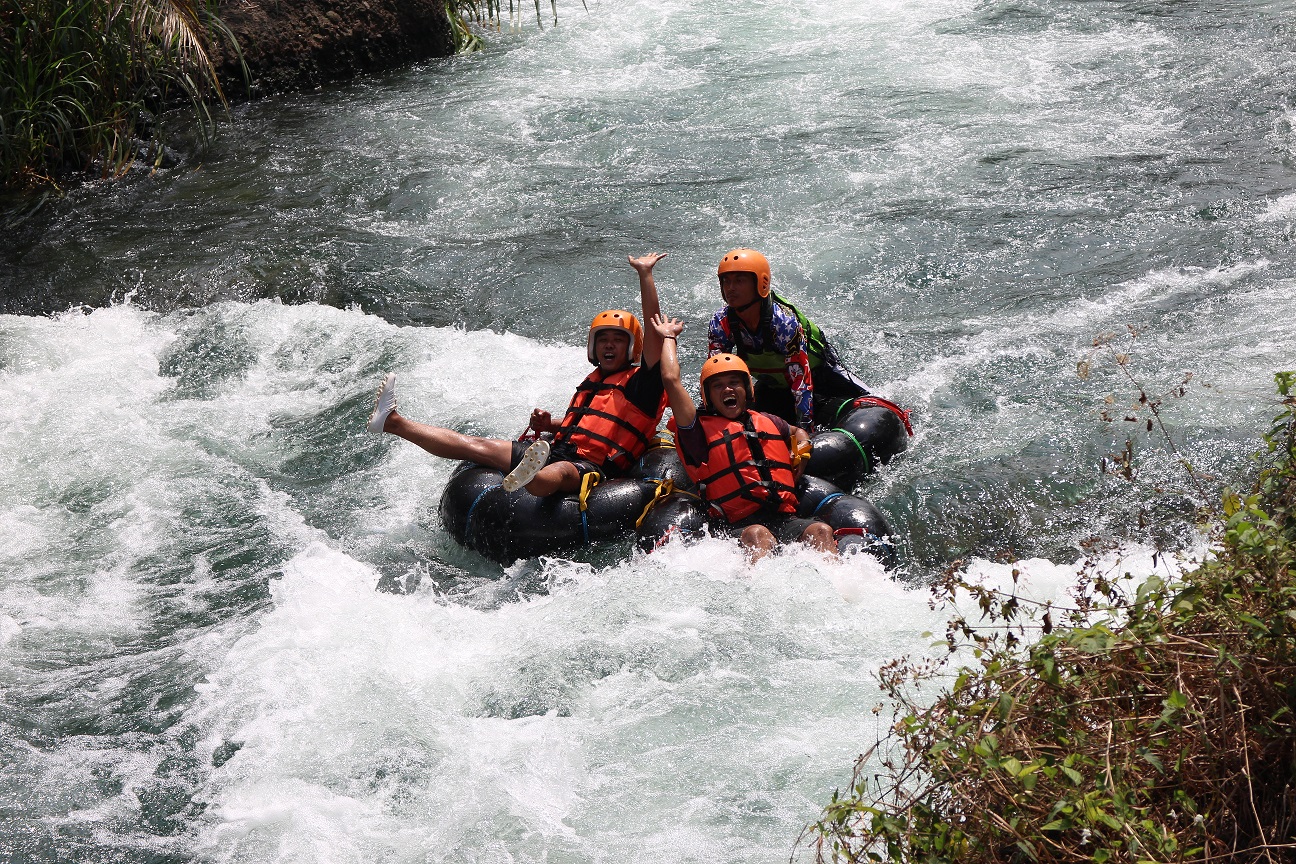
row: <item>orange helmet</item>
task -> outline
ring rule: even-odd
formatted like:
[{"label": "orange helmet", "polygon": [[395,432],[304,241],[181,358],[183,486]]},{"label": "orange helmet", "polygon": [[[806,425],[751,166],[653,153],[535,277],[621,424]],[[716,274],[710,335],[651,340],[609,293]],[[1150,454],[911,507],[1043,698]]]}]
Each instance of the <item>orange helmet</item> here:
[{"label": "orange helmet", "polygon": [[643,332],[639,320],[630,312],[622,310],[607,310],[596,315],[590,326],[587,342],[587,357],[592,364],[599,365],[595,355],[595,338],[601,330],[616,330],[626,333],[630,338],[630,348],[629,357],[631,363],[638,363],[643,345]]},{"label": "orange helmet", "polygon": [[723,353],[711,356],[702,365],[700,382],[703,407],[707,407],[707,382],[714,375],[729,373],[740,373],[746,376],[746,387],[747,399],[749,407],[754,401],[753,387],[749,367],[738,355]]},{"label": "orange helmet", "polygon": [[769,262],[763,254],[755,250],[744,248],[738,248],[730,251],[723,257],[718,267],[717,275],[721,276],[730,272],[745,272],[755,275],[758,294],[762,299],[770,295],[772,276]]}]

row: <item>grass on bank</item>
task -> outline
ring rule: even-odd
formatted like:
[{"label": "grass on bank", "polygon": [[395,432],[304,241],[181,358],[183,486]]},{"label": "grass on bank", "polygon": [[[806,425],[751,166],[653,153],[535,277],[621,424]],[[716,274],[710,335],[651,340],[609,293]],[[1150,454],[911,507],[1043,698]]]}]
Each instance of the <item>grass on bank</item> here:
[{"label": "grass on bank", "polygon": [[134,160],[151,156],[157,164],[162,154],[162,110],[178,103],[191,104],[203,134],[212,126],[211,106],[225,103],[208,51],[213,33],[227,34],[214,14],[214,0],[0,0],[0,172],[6,185],[53,184],[58,177],[75,172],[91,172],[107,177],[121,174]]},{"label": "grass on bank", "polygon": [[[950,650],[970,649],[976,663],[952,670],[944,663],[895,662],[882,671],[884,689],[900,708],[891,735],[858,762],[852,788],[838,794],[806,836],[821,861],[960,862],[1296,862],[1296,572],[1296,371],[1275,376],[1282,408],[1264,437],[1263,467],[1250,494],[1226,493],[1217,515],[1213,552],[1203,564],[1170,584],[1155,576],[1137,585],[1087,566],[1071,607],[1032,606],[1020,598],[968,584],[954,573],[936,591],[948,601],[958,590],[972,593],[986,619],[974,625],[955,617],[946,635]],[[882,768],[869,775],[870,755],[882,757]],[[919,697],[922,685],[937,689],[934,700]]]}]

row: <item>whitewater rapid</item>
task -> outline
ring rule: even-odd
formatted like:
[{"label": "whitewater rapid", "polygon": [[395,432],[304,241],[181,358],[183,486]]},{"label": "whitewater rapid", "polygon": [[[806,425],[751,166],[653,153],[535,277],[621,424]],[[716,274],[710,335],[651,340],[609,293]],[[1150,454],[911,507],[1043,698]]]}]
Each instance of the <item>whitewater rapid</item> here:
[{"label": "whitewater rapid", "polygon": [[[1154,548],[1198,549],[1197,492],[1181,470],[1182,455],[1211,491],[1244,479],[1272,406],[1272,372],[1296,366],[1292,59],[1283,4],[795,0],[719,6],[673,0],[603,0],[549,28],[493,38],[487,51],[341,87],[240,105],[212,145],[190,148],[175,167],[81,187],[14,222],[0,242],[0,846],[21,861],[420,862],[780,861],[892,719],[874,673],[898,655],[940,650],[947,612],[929,609],[926,583],[956,560],[989,581],[1008,585],[1014,565],[1040,596],[1064,599],[1088,537],[1118,541],[1127,555],[1112,571],[1152,572]],[[690,322],[680,346],[690,376],[703,358],[702,323],[718,304],[714,262],[733,245],[755,245],[772,258],[777,289],[798,301],[870,385],[915,411],[912,449],[864,487],[902,536],[897,574],[865,556],[830,561],[793,549],[748,569],[734,546],[714,539],[644,555],[617,544],[501,568],[455,546],[438,522],[437,501],[453,466],[362,430],[378,380],[396,370],[403,414],[476,434],[515,437],[534,406],[560,410],[585,372],[584,329],[597,310],[636,302],[628,254],[668,250],[657,271],[664,309]],[[1175,449],[1146,429],[1139,384],[1160,404]],[[1129,437],[1137,455],[1134,481],[1100,472]]]}]

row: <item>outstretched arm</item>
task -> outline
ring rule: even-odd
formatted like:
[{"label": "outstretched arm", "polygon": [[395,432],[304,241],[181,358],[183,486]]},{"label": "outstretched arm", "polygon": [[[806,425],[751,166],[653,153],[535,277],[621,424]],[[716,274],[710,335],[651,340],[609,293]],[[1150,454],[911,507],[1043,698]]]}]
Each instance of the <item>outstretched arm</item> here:
[{"label": "outstretched arm", "polygon": [[646,330],[643,351],[643,366],[650,367],[656,365],[661,357],[663,338],[651,325],[652,320],[660,316],[660,308],[658,295],[653,274],[653,268],[657,262],[666,257],[666,253],[651,253],[638,258],[628,255],[628,261],[638,274],[641,294],[641,311]]},{"label": "outstretched arm", "polygon": [[683,427],[691,427],[696,419],[696,407],[691,397],[682,385],[676,348],[677,338],[683,327],[683,322],[678,319],[664,319],[659,312],[651,319],[651,327],[658,336],[661,347],[661,376],[668,400],[678,426]]}]

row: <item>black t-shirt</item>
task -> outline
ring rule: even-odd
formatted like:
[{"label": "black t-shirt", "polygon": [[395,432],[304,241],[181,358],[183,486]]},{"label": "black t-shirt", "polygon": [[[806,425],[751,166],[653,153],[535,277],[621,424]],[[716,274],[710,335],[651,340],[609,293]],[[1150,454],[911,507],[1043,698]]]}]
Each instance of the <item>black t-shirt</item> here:
[{"label": "black t-shirt", "polygon": [[[677,439],[686,463],[695,467],[700,466],[706,461],[709,449],[704,429],[701,423],[695,418],[693,425],[686,427],[677,424]],[[754,412],[760,413],[773,422],[783,436],[790,442],[792,437],[791,426],[782,418],[763,412]]]},{"label": "black t-shirt", "polygon": [[661,377],[660,362],[650,367],[638,366],[625,385],[625,392],[629,401],[644,414],[649,417],[657,417],[665,387]]}]

